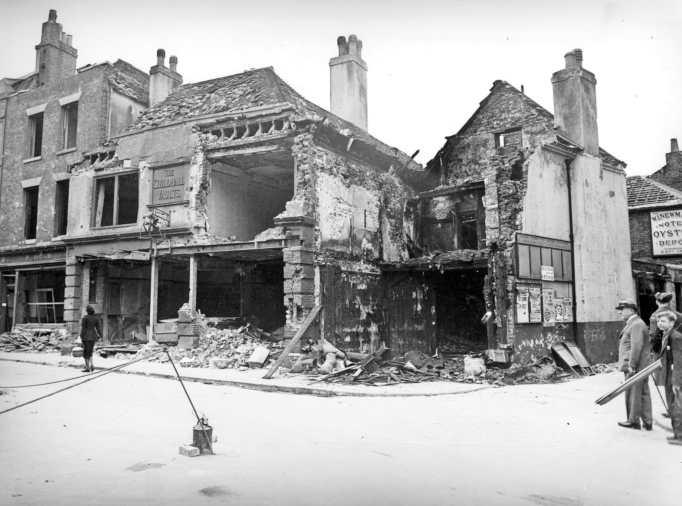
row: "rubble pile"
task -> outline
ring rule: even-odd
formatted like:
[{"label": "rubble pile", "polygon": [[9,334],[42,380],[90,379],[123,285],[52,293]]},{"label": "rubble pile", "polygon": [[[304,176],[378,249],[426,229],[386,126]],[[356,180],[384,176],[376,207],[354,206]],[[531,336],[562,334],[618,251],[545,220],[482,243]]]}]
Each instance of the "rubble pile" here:
[{"label": "rubble pile", "polygon": [[[273,342],[267,339],[271,336],[250,324],[237,328],[219,329],[203,323],[198,337],[195,338],[193,348],[185,349],[178,346],[167,348],[172,359],[181,367],[198,368],[206,368],[211,367],[223,369],[227,368],[245,370],[249,368],[249,360],[254,367],[254,362],[251,358],[255,351],[263,348],[267,350],[265,360],[259,363],[258,367],[267,366],[276,359],[286,343],[282,342]],[[118,359],[129,360],[146,356],[161,349],[159,343],[150,343],[140,346],[134,356],[119,354],[113,356]],[[153,362],[167,362],[169,357],[163,353],[148,359]]]},{"label": "rubble pile", "polygon": [[47,330],[24,330],[16,328],[10,332],[0,335],[0,351],[7,352],[59,352],[68,339],[68,333],[65,329]]}]

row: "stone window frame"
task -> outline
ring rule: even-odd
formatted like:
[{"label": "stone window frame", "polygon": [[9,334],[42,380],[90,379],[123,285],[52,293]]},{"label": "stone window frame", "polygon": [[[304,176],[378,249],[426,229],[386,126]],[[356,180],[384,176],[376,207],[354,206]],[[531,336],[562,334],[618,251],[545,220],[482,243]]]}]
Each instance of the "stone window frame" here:
[{"label": "stone window frame", "polygon": [[[76,150],[77,142],[78,111],[79,107],[79,102],[82,92],[77,93],[64,97],[60,98],[58,102],[61,108],[61,150],[57,154],[62,154],[74,151]],[[73,145],[68,141],[73,140]],[[72,127],[76,131],[72,132]],[[75,109],[75,115],[72,113]],[[70,120],[73,120],[73,126]],[[73,132],[73,137],[70,136]]]}]

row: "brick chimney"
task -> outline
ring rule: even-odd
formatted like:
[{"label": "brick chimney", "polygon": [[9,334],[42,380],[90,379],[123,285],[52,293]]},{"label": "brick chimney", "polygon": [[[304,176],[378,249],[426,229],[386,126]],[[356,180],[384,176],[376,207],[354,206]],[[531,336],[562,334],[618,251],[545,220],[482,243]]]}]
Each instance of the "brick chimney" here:
[{"label": "brick chimney", "polygon": [[170,69],[165,66],[165,51],[162,49],[157,49],[157,64],[150,69],[149,97],[150,107],[163,100],[176,88],[182,84],[182,76],[176,71],[178,60],[176,56],[171,56],[169,61],[170,63]]},{"label": "brick chimney", "polygon": [[565,55],[565,69],[555,72],[552,77],[555,121],[559,128],[559,132],[572,141],[584,147],[585,153],[595,156],[599,154],[596,95],[596,76],[582,67],[583,55],[582,50],[576,49]]},{"label": "brick chimney", "polygon": [[49,85],[76,74],[77,50],[72,47],[72,36],[65,34],[62,30],[62,25],[56,22],[57,18],[57,10],[50,10],[48,20],[42,26],[41,42],[36,47],[36,69],[39,86]]},{"label": "brick chimney", "polygon": [[330,109],[332,113],[346,120],[367,131],[368,127],[367,98],[367,65],[362,58],[362,42],[354,35],[350,35],[348,42],[343,35],[337,38],[339,56],[330,59]]}]

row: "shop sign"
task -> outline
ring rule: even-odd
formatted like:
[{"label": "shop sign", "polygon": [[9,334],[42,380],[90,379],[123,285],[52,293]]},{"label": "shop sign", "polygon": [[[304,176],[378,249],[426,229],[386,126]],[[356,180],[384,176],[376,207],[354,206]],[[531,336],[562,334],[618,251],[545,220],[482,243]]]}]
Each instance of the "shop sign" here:
[{"label": "shop sign", "polygon": [[188,200],[187,194],[188,188],[189,170],[189,166],[177,166],[173,167],[166,167],[153,170],[152,185],[152,193],[151,206],[159,206],[182,203]]},{"label": "shop sign", "polygon": [[650,213],[652,240],[653,252],[653,256],[661,256],[682,255],[682,210],[673,210],[671,211],[658,211]]}]

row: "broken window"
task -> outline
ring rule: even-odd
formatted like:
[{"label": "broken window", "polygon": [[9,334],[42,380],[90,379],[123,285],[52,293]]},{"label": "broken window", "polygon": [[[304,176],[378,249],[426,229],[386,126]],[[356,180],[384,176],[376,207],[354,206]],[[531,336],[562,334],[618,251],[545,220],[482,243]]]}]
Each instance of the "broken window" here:
[{"label": "broken window", "polygon": [[78,101],[62,106],[62,149],[76,148],[77,124],[78,120]]},{"label": "broken window", "polygon": [[460,228],[459,249],[471,249],[475,250],[478,249],[477,215],[476,211],[459,213]]},{"label": "broken window", "polygon": [[43,123],[44,113],[40,112],[29,117],[29,158],[40,157],[42,152],[42,145]]},{"label": "broken window", "polygon": [[94,227],[102,227],[137,223],[139,197],[138,180],[138,173],[128,173],[119,175],[97,179],[95,187],[95,206]]},{"label": "broken window", "polygon": [[54,235],[58,236],[67,235],[68,215],[69,187],[69,179],[57,182],[55,204],[55,228]]},{"label": "broken window", "polygon": [[522,133],[520,127],[515,129],[507,130],[507,131],[495,134],[495,147],[497,148],[509,146],[517,146],[520,148],[522,145]]},{"label": "broken window", "polygon": [[24,231],[24,235],[25,239],[30,240],[36,239],[37,227],[38,203],[39,191],[39,186],[24,189],[24,212],[25,216]]}]

